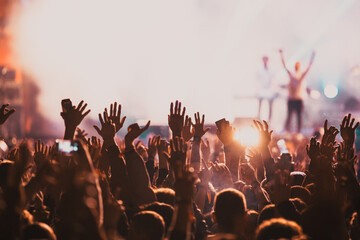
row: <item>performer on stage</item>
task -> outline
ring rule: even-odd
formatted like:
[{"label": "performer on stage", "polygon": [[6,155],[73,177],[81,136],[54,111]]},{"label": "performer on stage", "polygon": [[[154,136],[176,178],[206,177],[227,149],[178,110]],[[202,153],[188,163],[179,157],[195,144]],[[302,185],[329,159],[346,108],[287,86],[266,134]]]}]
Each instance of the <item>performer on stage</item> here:
[{"label": "performer on stage", "polygon": [[268,122],[272,121],[271,120],[272,114],[272,108],[274,99],[277,97],[276,91],[274,90],[274,86],[273,79],[274,75],[270,70],[268,66],[269,57],[265,56],[262,58],[263,62],[263,66],[262,70],[258,72],[259,85],[258,90],[259,107],[258,112],[258,116],[259,120],[261,118],[260,116],[261,108],[263,100],[267,100],[269,105]]},{"label": "performer on stage", "polygon": [[289,84],[287,85],[288,91],[288,100],[287,105],[288,103],[287,109],[288,107],[287,117],[285,125],[285,130],[288,131],[290,130],[290,124],[293,112],[296,112],[297,116],[297,132],[301,132],[302,125],[302,121],[303,101],[305,97],[306,92],[306,88],[304,79],[311,67],[315,56],[315,52],[313,52],[307,69],[303,72],[301,72],[301,66],[300,62],[295,62],[295,73],[290,72],[290,71],[286,66],[285,60],[284,59],[283,52],[280,48],[279,52],[281,57],[282,63],[287,72],[289,76]]}]

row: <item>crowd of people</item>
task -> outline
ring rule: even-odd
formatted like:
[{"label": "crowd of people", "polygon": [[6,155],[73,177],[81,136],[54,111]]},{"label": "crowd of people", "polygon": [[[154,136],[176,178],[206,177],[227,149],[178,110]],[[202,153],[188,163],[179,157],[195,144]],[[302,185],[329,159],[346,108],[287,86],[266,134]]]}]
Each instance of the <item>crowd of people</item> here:
[{"label": "crowd of people", "polygon": [[[75,107],[70,101],[64,101],[61,115],[64,121],[65,131],[64,137],[52,145],[46,145],[38,139],[32,147],[27,139],[11,149],[0,160],[0,239],[127,239],[131,240],[230,239],[244,240],[297,239],[326,239],[331,240],[360,239],[360,189],[356,172],[355,131],[359,124],[350,114],[344,117],[339,129],[325,122],[322,136],[312,137],[309,142],[299,141],[291,154],[279,152],[274,135],[266,121],[254,120],[253,125],[260,137],[259,145],[248,149],[234,138],[234,129],[226,119],[217,122],[216,140],[208,141],[206,136],[209,129],[204,126],[205,116],[196,113],[193,118],[189,117],[180,102],[171,103],[168,123],[171,133],[170,140],[155,135],[149,139],[147,144],[137,141],[138,137],[149,129],[150,121],[142,127],[136,123],[129,125],[124,139],[117,138],[117,132],[123,127],[126,117],[121,117],[121,105],[116,102],[99,114],[99,125],[94,127],[100,137],[92,136],[87,138],[86,131],[77,128],[89,112],[87,104],[82,101]],[[17,113],[6,104],[0,108],[0,126],[11,119],[11,115]]]}]

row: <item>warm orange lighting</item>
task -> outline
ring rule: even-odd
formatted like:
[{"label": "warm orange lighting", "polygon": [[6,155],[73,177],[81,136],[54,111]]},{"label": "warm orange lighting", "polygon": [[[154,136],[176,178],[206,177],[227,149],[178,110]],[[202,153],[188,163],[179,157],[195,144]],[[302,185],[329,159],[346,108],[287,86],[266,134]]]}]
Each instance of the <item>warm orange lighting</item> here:
[{"label": "warm orange lighting", "polygon": [[239,142],[243,145],[248,146],[254,146],[258,145],[259,141],[259,136],[258,132],[254,129],[249,127],[247,127],[237,130],[236,131],[234,135],[235,140]]}]

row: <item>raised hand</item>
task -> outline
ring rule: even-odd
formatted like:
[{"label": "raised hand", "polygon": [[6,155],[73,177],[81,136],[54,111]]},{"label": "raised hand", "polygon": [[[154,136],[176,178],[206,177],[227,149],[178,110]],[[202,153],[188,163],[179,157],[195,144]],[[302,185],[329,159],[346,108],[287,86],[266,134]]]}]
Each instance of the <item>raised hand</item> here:
[{"label": "raised hand", "polygon": [[50,213],[47,209],[46,211],[46,207],[43,202],[44,202],[44,195],[42,191],[40,191],[35,194],[34,203],[34,207],[35,209],[33,214],[36,221],[46,221],[49,219]]},{"label": "raised hand", "polygon": [[260,144],[259,142],[260,148],[267,148],[271,140],[271,135],[272,137],[273,130],[269,131],[269,127],[267,122],[264,119],[263,121],[264,125],[259,121],[255,120],[253,121],[254,125],[258,131],[260,136]]},{"label": "raised hand", "polygon": [[202,158],[204,168],[200,171],[199,176],[200,181],[203,186],[208,186],[206,185],[210,182],[213,175],[213,168],[209,168],[206,161],[203,159]]},{"label": "raised hand", "polygon": [[227,121],[221,125],[220,128],[217,129],[217,132],[216,132],[219,139],[222,143],[224,146],[228,146],[232,144],[234,140],[234,137],[235,129],[233,129],[228,121]]},{"label": "raised hand", "polygon": [[84,104],[84,103],[83,99],[78,105],[77,107],[73,106],[67,111],[65,112],[61,112],[61,115],[64,120],[66,128],[72,128],[75,130],[77,126],[81,123],[85,116],[89,114],[91,110],[89,110],[85,111],[86,107],[87,107],[87,103]]},{"label": "raised hand", "polygon": [[170,164],[175,164],[176,162],[180,162],[183,167],[185,166],[186,162],[187,145],[183,138],[175,137],[175,138],[170,140],[171,157],[170,162],[171,160]]},{"label": "raised hand", "polygon": [[253,148],[254,149],[249,149],[249,155],[246,156],[249,158],[249,162],[252,167],[256,169],[263,167],[263,161],[261,155],[257,150]]},{"label": "raised hand", "polygon": [[87,134],[88,135],[85,131],[86,130],[80,130],[82,129],[78,128],[76,130],[76,138],[79,139],[80,139],[85,142],[87,141],[86,138]]},{"label": "raised hand", "polygon": [[[126,116],[125,115],[122,119],[121,116],[121,104],[118,105],[118,110],[117,107],[118,102],[114,102],[114,104],[111,104],[110,107],[110,112],[109,119],[114,123],[116,128],[116,132],[117,132],[122,128],[126,118]],[[106,109],[105,109],[106,111],[108,110]]]},{"label": "raised hand", "polygon": [[102,117],[100,113],[99,116],[99,120],[101,124],[101,129],[97,126],[95,125],[93,126],[97,132],[103,139],[105,141],[114,139],[116,133],[116,129],[115,125],[109,117],[107,112],[106,109],[103,113],[103,115]]},{"label": "raised hand", "polygon": [[327,128],[328,120],[325,120],[324,127],[324,135],[322,139],[322,144],[327,145],[330,143],[336,142],[335,141],[336,137],[339,132],[339,131],[336,127],[332,126],[329,127],[331,128]]},{"label": "raised hand", "polygon": [[201,150],[203,160],[207,163],[209,160],[211,151],[210,146],[209,140],[207,138],[204,142],[204,140],[201,140],[200,148]]},{"label": "raised hand", "polygon": [[313,49],[311,56],[311,60],[313,60],[314,59],[316,55],[316,51],[314,50]]},{"label": "raised hand", "polygon": [[166,152],[164,153],[169,153],[168,149],[169,145],[169,143],[164,139],[159,138],[158,141],[157,146],[156,144],[157,148],[157,150],[159,157],[162,153]]},{"label": "raised hand", "polygon": [[148,121],[148,123],[142,128],[141,129],[137,123],[135,123],[133,124],[128,127],[128,132],[125,136],[125,146],[126,148],[131,147],[133,147],[133,141],[149,128],[150,124],[150,121]]},{"label": "raised hand", "polygon": [[40,140],[39,140],[35,142],[35,146],[34,161],[38,169],[38,170],[44,166],[47,162],[47,158],[49,153],[49,151],[48,147],[43,144]]},{"label": "raised hand", "polygon": [[289,200],[290,197],[291,179],[290,173],[286,170],[277,170],[275,173],[274,185],[270,188],[268,192],[270,196],[272,202],[277,205],[278,204],[285,201]]},{"label": "raised hand", "polygon": [[162,156],[168,160],[170,167],[174,170],[175,176],[179,171],[178,167],[179,168],[183,169],[186,165],[186,161],[187,145],[183,138],[175,137],[176,138],[170,140],[170,156],[165,152],[162,153]]},{"label": "raised hand", "polygon": [[182,130],[184,125],[184,117],[186,108],[184,106],[182,112],[181,111],[181,102],[176,101],[175,104],[175,109],[173,103],[171,103],[170,108],[170,115],[168,115],[168,123],[171,130],[173,134],[173,137],[178,136],[176,137],[181,137]]},{"label": "raised hand", "polygon": [[194,129],[194,138],[200,138],[211,128],[205,128],[204,130],[204,119],[205,117],[203,113],[202,118],[201,122],[200,120],[200,115],[198,111],[195,115],[194,113],[195,121],[195,123],[192,123],[192,125]]},{"label": "raised hand", "polygon": [[194,127],[191,131],[191,118],[186,115],[185,120],[185,122],[182,130],[181,135],[187,143],[194,135]]},{"label": "raised hand", "polygon": [[355,137],[355,131],[358,126],[359,126],[359,122],[356,122],[356,124],[354,126],[355,118],[352,118],[351,120],[351,115],[350,113],[346,116],[345,116],[340,127],[340,134],[344,141],[346,146],[352,147],[354,143]]},{"label": "raised hand", "polygon": [[346,163],[348,166],[352,166],[352,170],[356,160],[357,156],[354,153],[353,149],[351,148],[346,147],[344,143],[342,142],[337,148],[337,162],[340,163]]},{"label": "raised hand", "polygon": [[216,189],[222,189],[226,188],[233,187],[233,183],[232,176],[229,169],[228,168],[225,164],[221,164],[215,163],[210,162],[213,172],[212,183]]},{"label": "raised hand", "polygon": [[324,135],[321,142],[320,147],[320,151],[324,157],[325,157],[329,160],[332,161],[335,149],[335,148],[336,140],[335,142],[336,136],[339,132],[334,126],[331,126],[328,130],[327,125],[327,121],[328,123],[327,119],[324,124]]},{"label": "raised hand", "polygon": [[157,145],[157,149],[159,160],[159,169],[168,169],[168,161],[170,158],[169,156],[168,158],[169,150],[169,144],[165,139],[161,139],[159,138]]},{"label": "raised hand", "polygon": [[257,178],[258,181],[260,182],[265,178],[264,173],[265,173],[264,168],[264,164],[263,159],[261,155],[257,150],[253,148],[254,149],[249,149],[249,154],[251,154],[246,156],[248,157],[250,166],[252,166],[255,170]]},{"label": "raised hand", "polygon": [[255,171],[249,164],[245,163],[241,163],[240,166],[240,179],[244,181],[249,185],[250,185],[254,182],[257,181],[255,174]]},{"label": "raised hand", "polygon": [[19,149],[15,147],[13,148],[9,151],[7,155],[7,159],[14,162],[19,158]]},{"label": "raised hand", "polygon": [[15,112],[15,109],[8,109],[9,104],[4,104],[0,109],[0,125],[4,124],[9,117],[9,116]]},{"label": "raised hand", "polygon": [[309,143],[306,147],[307,154],[312,161],[316,160],[319,156],[320,158],[320,144],[317,140],[316,137],[312,137],[310,141],[310,145]]},{"label": "raised hand", "polygon": [[94,164],[93,164],[95,168],[99,168],[99,163],[101,155],[101,147],[102,147],[100,139],[95,136],[90,137],[92,138],[88,138],[87,142],[88,150],[90,154],[91,158],[92,159]]},{"label": "raised hand", "polygon": [[158,146],[157,146],[159,142],[160,138],[159,134],[158,136],[154,136],[153,138],[149,138],[148,143],[147,154],[148,152],[148,157],[154,159],[157,151]]}]

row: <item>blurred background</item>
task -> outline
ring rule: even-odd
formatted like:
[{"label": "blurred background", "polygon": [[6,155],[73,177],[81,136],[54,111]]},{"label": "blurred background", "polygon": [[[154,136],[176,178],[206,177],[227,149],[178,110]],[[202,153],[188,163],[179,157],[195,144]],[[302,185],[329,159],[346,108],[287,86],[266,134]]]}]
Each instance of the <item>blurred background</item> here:
[{"label": "blurred background", "polygon": [[[257,117],[258,105],[256,90],[259,85],[257,74],[263,68],[262,57],[269,56],[269,67],[274,74],[274,80],[278,86],[287,83],[288,77],[281,64],[278,50],[282,47],[289,68],[293,69],[294,63],[299,60],[306,68],[312,51],[316,50],[316,57],[312,68],[306,78],[311,93],[305,102],[304,133],[312,134],[314,128],[323,124],[325,117],[338,125],[344,114],[350,111],[358,115],[360,84],[360,0],[251,0],[181,0],[176,1],[160,0],[101,0],[0,0],[0,103],[9,103],[18,110],[5,129],[0,129],[3,137],[60,137],[64,128],[60,115],[62,98],[70,98],[75,105],[81,100],[86,101],[92,111],[82,125],[94,135],[92,125],[97,123],[97,114],[116,100],[122,104],[122,114],[128,116],[126,123],[143,123],[151,119],[153,127],[167,124],[170,101],[181,100],[190,116],[197,111],[206,115],[206,121],[209,125],[224,117],[233,122],[241,124]],[[286,90],[278,88],[279,96],[274,103],[271,127],[282,132],[286,115]],[[266,104],[261,110],[260,118],[267,118]]]}]

